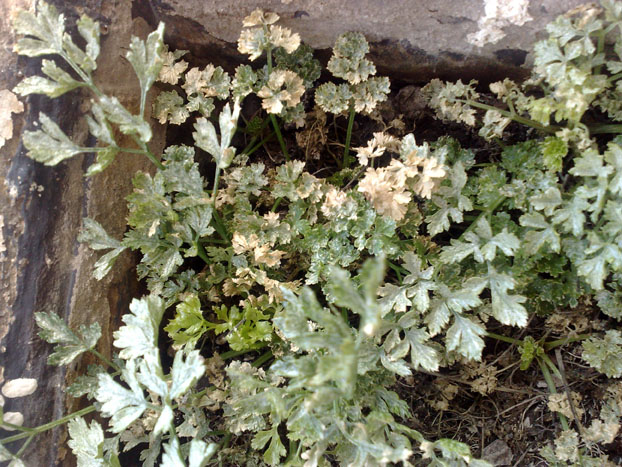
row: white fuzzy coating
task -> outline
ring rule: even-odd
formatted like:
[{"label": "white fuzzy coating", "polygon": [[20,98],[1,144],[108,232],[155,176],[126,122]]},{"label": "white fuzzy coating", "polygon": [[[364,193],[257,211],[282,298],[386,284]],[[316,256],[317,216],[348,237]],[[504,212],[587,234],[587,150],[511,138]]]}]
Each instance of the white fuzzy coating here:
[{"label": "white fuzzy coating", "polygon": [[15,398],[27,396],[33,394],[36,390],[38,386],[37,380],[32,378],[17,378],[19,379],[10,380],[6,382],[2,388],[2,393],[5,397],[10,398]]}]

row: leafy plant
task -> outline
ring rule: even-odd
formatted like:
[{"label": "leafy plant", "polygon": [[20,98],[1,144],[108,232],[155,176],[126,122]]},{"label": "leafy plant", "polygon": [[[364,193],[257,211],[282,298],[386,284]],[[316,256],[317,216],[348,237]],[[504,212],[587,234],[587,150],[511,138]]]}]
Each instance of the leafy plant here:
[{"label": "leafy plant", "polygon": [[[265,54],[266,66],[239,65],[233,76],[211,63],[201,70],[182,60],[186,51],[169,51],[163,42],[163,24],[144,41],[133,37],[127,55],[140,81],[140,102],[137,114],[100,90],[92,79],[99,51],[99,24],[84,16],[77,25],[86,47],[78,47],[64,30],[64,19],[53,7],[41,2],[37,14],[22,12],[16,18],[17,51],[29,56],[56,54],[68,64],[72,75],[47,59],[42,62],[43,77],[27,77],[14,91],[24,96],[37,93],[55,97],[80,87],[92,90],[93,99],[87,123],[99,147],[85,148],[74,144],[51,119],[41,113],[41,129],[24,133],[24,144],[32,158],[51,166],[85,151],[98,155],[86,175],[94,175],[108,167],[120,153],[143,154],[155,164],[155,173],[136,172],[128,199],[128,230],[122,239],[112,238],[96,220],[86,218],[80,240],[104,253],[95,265],[94,276],[101,280],[127,248],[141,251],[138,277],[146,279],[149,295],[133,302],[113,340],[117,351],[110,359],[94,349],[102,331],[96,322],[73,332],[56,314],[36,314],[43,339],[56,345],[48,363],[66,366],[87,351],[98,357],[104,365],[92,366],[69,387],[69,394],[94,400],[94,405],[56,421],[0,440],[0,458],[18,465],[25,446],[36,434],[68,421],[69,445],[81,465],[119,465],[119,453],[138,447],[143,465],[201,465],[238,462],[248,455],[270,465],[410,465],[421,460],[429,465],[490,465],[474,458],[468,445],[453,439],[428,440],[411,426],[412,409],[395,388],[398,380],[440,370],[457,362],[482,361],[487,337],[519,346],[521,370],[537,362],[553,394],[557,391],[551,375],[564,376],[546,353],[575,341],[583,341],[583,360],[609,377],[619,377],[622,344],[615,324],[603,335],[570,335],[558,340],[508,337],[488,330],[524,328],[536,316],[594,301],[609,318],[619,320],[622,222],[622,141],[618,121],[621,37],[609,48],[607,34],[622,27],[622,5],[604,1],[602,9],[586,10],[579,17],[563,17],[548,27],[550,38],[536,45],[533,78],[520,85],[507,80],[490,86],[499,107],[483,102],[475,84],[431,82],[423,89],[438,117],[477,127],[497,159],[483,162],[450,137],[418,144],[413,134],[399,136],[377,131],[367,145],[355,148],[358,166],[351,169],[350,150],[355,113],[370,113],[389,93],[389,78],[376,76],[365,37],[353,31],[338,37],[327,69],[345,82],[315,85],[320,65],[298,35],[276,24],[278,15],[257,10],[245,19],[237,48],[254,62]],[[305,93],[314,90],[316,104],[328,113],[349,114],[343,161],[324,178],[310,172],[309,163],[291,157],[277,118],[293,129],[305,125]],[[600,426],[617,433],[614,409],[605,409],[589,436],[575,433],[561,414],[562,433],[542,456],[566,462],[589,462],[585,447],[611,438],[594,434]],[[157,81],[160,90],[151,111],[162,124],[192,124],[194,146],[172,145],[156,156],[146,147],[153,134],[146,113],[146,95]],[[255,154],[275,134],[281,150],[273,164]],[[170,368],[163,362],[158,345],[161,327],[169,336],[174,353]],[[527,141],[503,142],[504,135],[514,124],[532,128]],[[245,99],[256,99],[268,117],[245,118]],[[136,147],[118,147],[115,130],[132,137]],[[80,418],[96,410],[108,420],[106,433],[98,421]],[[213,161],[213,175],[201,170],[200,157]],[[6,445],[24,439],[28,440],[14,455]],[[246,134],[252,140],[242,149],[239,134]],[[3,426],[19,428],[3,415]]]}]

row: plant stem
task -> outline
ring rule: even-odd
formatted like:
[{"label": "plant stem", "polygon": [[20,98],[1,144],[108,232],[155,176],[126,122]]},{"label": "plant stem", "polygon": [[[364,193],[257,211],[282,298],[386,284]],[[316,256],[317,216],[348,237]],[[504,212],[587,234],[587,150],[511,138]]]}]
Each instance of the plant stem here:
[{"label": "plant stem", "polygon": [[279,127],[278,123],[274,114],[270,113],[269,116],[276,134],[282,151],[284,155],[286,160],[289,161],[290,159],[284,140]]},{"label": "plant stem", "polygon": [[[278,123],[274,114],[270,113],[268,114],[276,134],[283,153],[287,161],[291,160],[290,159],[287,149],[280,130]],[[268,47],[267,52],[267,58],[268,78],[271,73],[273,68],[272,61],[272,47]],[[267,29],[265,25],[263,29]]]},{"label": "plant stem", "polygon": [[220,357],[224,360],[237,357],[238,356],[243,355],[247,353],[259,350],[267,346],[267,344],[264,344],[260,346],[260,347],[252,349],[248,349],[237,351],[231,350],[220,354]]},{"label": "plant stem", "polygon": [[221,169],[218,165],[217,165],[215,173],[213,190],[212,191],[212,204],[215,210],[215,207],[216,197],[218,192],[218,188]]},{"label": "plant stem", "polygon": [[252,364],[253,367],[257,368],[261,366],[261,365],[269,360],[273,357],[272,351],[268,350],[254,361]]},{"label": "plant stem", "polygon": [[522,124],[547,133],[552,134],[560,130],[560,127],[556,126],[557,125],[544,126],[537,122],[520,116],[494,106],[489,105],[466,99],[456,99],[456,101],[461,102],[482,110],[493,110],[499,113],[505,117]]},{"label": "plant stem", "polygon": [[547,351],[551,350],[557,347],[565,345],[565,344],[584,340],[590,337],[590,334],[581,334],[574,337],[570,337],[554,340],[549,342],[545,342],[543,345],[544,350]]},{"label": "plant stem", "polygon": [[[540,367],[549,390],[550,394],[556,394],[557,390],[551,375],[547,366],[540,357],[535,357]],[[558,414],[563,430],[568,430],[569,426],[567,418],[563,414],[559,413]]]},{"label": "plant stem", "polygon": [[43,425],[30,429],[31,431],[22,433],[5,438],[0,441],[2,445],[23,439],[46,431],[55,427],[63,424],[75,418],[83,416],[93,412],[97,409],[92,405],[85,408]]},{"label": "plant stem", "polygon": [[113,369],[117,372],[121,372],[121,369],[115,364],[110,360],[103,355],[101,353],[94,349],[90,349],[89,351],[107,365],[111,368]]},{"label": "plant stem", "polygon": [[611,134],[609,133],[617,134],[622,133],[622,124],[603,124],[601,125],[597,125],[589,127],[590,134]]},{"label": "plant stem", "polygon": [[486,336],[500,341],[516,345],[520,345],[522,341],[508,337],[494,333],[490,332],[486,332]]},{"label": "plant stem", "polygon": [[34,438],[35,435],[34,434],[27,438],[27,439],[15,455],[16,458],[19,458],[25,451]]},{"label": "plant stem", "polygon": [[219,234],[223,240],[227,242],[227,245],[230,244],[230,239],[226,228],[222,222],[222,220],[219,215],[217,211],[214,209],[212,214],[214,221],[215,225],[214,226],[216,230]]},{"label": "plant stem", "polygon": [[349,109],[349,117],[345,145],[343,160],[342,168],[349,168],[350,163],[349,154],[351,139],[352,132],[355,114],[354,102],[351,99]]},{"label": "plant stem", "polygon": [[195,241],[195,245],[197,249],[197,254],[205,263],[209,265],[211,262],[208,257],[204,248],[198,238]]},{"label": "plant stem", "polygon": [[271,209],[271,212],[275,212],[278,207],[284,198],[280,197],[276,199]]},{"label": "plant stem", "polygon": [[462,233],[458,239],[463,239],[464,235],[474,229],[476,225],[482,216],[488,215],[493,213],[507,198],[505,196],[501,195],[487,208],[480,213],[477,217]]}]

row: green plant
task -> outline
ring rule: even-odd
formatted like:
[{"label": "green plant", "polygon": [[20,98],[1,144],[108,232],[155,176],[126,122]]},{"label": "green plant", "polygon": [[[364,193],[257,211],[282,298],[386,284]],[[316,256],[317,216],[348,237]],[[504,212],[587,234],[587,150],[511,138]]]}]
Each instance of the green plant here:
[{"label": "green plant", "polygon": [[[324,83],[315,90],[316,103],[329,113],[350,113],[342,163],[326,179],[308,172],[305,162],[291,158],[277,118],[296,127],[306,122],[302,97],[319,77],[319,65],[297,35],[275,24],[279,16],[257,10],[245,19],[238,49],[254,61],[266,53],[265,67],[238,66],[232,79],[221,67],[189,68],[183,51],[169,52],[163,43],[162,25],[144,41],[133,37],[127,56],[140,80],[140,107],[135,114],[96,87],[91,77],[99,51],[98,24],[83,16],[77,25],[87,47],[79,49],[64,32],[63,16],[42,2],[36,15],[21,11],[16,21],[18,52],[31,56],[56,54],[66,61],[77,77],[61,70],[52,60],[43,60],[42,70],[49,78],[28,77],[14,90],[21,95],[39,93],[54,97],[82,86],[94,92],[88,126],[100,145],[94,148],[77,147],[45,114],[40,116],[42,129],[24,134],[24,144],[33,158],[50,166],[84,151],[98,154],[87,175],[103,171],[119,153],[144,154],[156,167],[155,173],[137,172],[129,201],[128,231],[122,240],[111,238],[97,221],[86,218],[80,240],[105,253],[96,264],[94,276],[102,279],[125,249],[140,250],[139,278],[146,278],[149,295],[133,302],[113,340],[118,352],[110,360],[94,350],[101,331],[96,323],[74,333],[54,314],[37,314],[42,338],[58,345],[49,363],[66,365],[85,352],[94,353],[103,363],[77,379],[68,392],[96,401],[90,407],[35,429],[3,424],[23,432],[0,440],[0,458],[20,466],[19,453],[8,452],[7,445],[69,421],[70,446],[81,465],[119,465],[119,452],[140,446],[143,465],[198,465],[239,462],[240,458],[273,465],[382,465],[423,461],[429,465],[489,465],[475,458],[467,445],[452,439],[429,441],[409,424],[411,409],[395,389],[397,380],[462,362],[482,360],[486,337],[520,346],[523,370],[537,360],[552,392],[550,371],[562,374],[546,352],[582,339],[586,362],[611,377],[619,377],[622,342],[616,328],[599,335],[570,335],[557,340],[517,339],[486,330],[494,322],[506,332],[526,326],[533,317],[595,299],[605,314],[619,320],[622,222],[620,177],[622,148],[617,121],[620,37],[611,49],[606,42],[607,34],[622,25],[622,5],[604,1],[602,10],[589,10],[581,17],[560,19],[548,28],[552,38],[536,45],[534,78],[520,86],[507,80],[490,86],[500,107],[481,103],[474,84],[432,82],[424,90],[439,117],[474,126],[485,109],[480,135],[493,142],[495,159],[482,161],[450,137],[418,144],[412,134],[399,137],[380,132],[357,150],[358,170],[349,170],[354,113],[370,111],[389,94],[389,78],[376,77],[364,36],[348,32],[337,40],[328,70],[346,84]],[[153,134],[145,113],[146,94],[157,80],[162,84],[152,110],[159,122],[179,125],[192,118],[194,146],[208,154],[216,167],[210,177],[200,171],[195,147],[169,145],[160,156],[146,147]],[[567,418],[560,418],[565,432],[542,456],[575,462],[606,462],[605,457],[591,459],[579,445],[604,442],[608,437],[572,435]],[[252,157],[271,136],[263,137],[269,121],[282,153],[273,167]],[[241,129],[245,97],[259,98],[269,119],[252,119]],[[161,328],[169,335],[176,353],[170,370],[163,366],[157,344]],[[530,139],[513,144],[502,141],[509,124],[531,126]],[[609,408],[599,418],[609,434],[617,432],[616,409]],[[136,147],[123,149],[115,143],[113,127],[135,139]],[[108,419],[108,438],[98,422],[80,418],[96,410]],[[238,132],[251,136],[250,144],[240,151]],[[215,98],[224,101],[215,124]],[[165,309],[175,309],[172,319],[162,322]]]}]

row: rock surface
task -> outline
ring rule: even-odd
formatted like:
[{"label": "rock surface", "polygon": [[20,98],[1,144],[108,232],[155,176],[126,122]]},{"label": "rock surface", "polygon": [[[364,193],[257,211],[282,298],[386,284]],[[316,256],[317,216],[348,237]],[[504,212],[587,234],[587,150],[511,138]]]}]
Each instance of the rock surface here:
[{"label": "rock surface", "polygon": [[[88,109],[90,95],[74,92],[55,100],[37,96],[22,100],[24,111],[9,93],[22,77],[36,73],[41,61],[17,56],[11,52],[15,38],[10,31],[10,19],[16,10],[33,7],[33,0],[5,0],[0,3],[0,86],[3,99],[0,134],[0,206],[0,281],[0,381],[21,378],[37,378],[39,388],[30,396],[6,401],[5,410],[24,414],[25,426],[34,426],[64,415],[77,406],[65,399],[63,388],[88,363],[85,359],[75,367],[63,371],[45,365],[52,348],[37,337],[32,313],[43,310],[58,313],[73,326],[98,320],[104,332],[99,351],[109,354],[111,331],[117,328],[131,298],[140,294],[133,269],[135,261],[129,253],[120,258],[109,277],[99,283],[90,276],[97,256],[76,241],[84,215],[98,220],[117,239],[125,231],[126,196],[130,191],[133,172],[151,169],[148,161],[124,154],[104,173],[88,179],[82,177],[92,156],[78,157],[52,168],[28,160],[21,144],[21,132],[32,127],[41,110],[51,117],[77,142],[86,145],[88,136],[84,119],[75,117]],[[362,31],[372,43],[372,57],[381,73],[415,83],[432,77],[493,80],[506,76],[521,76],[531,42],[543,35],[543,26],[560,13],[584,0],[439,0],[433,2],[398,0],[387,2],[367,0],[249,0],[234,2],[219,0],[51,0],[64,15],[70,30],[83,12],[102,23],[102,50],[95,79],[107,92],[116,95],[130,109],[137,107],[138,83],[124,56],[131,34],[144,36],[160,21],[165,21],[170,48],[190,49],[194,60],[229,64],[229,69],[244,59],[237,53],[236,43],[243,17],[259,6],[280,13],[284,25],[294,29],[327,60],[332,43],[340,33],[350,30]],[[28,450],[25,464],[41,466],[72,465],[71,456],[65,457],[63,430],[53,430],[38,437]],[[157,151],[163,146],[164,129],[160,127],[155,134],[152,150]],[[490,37],[498,42],[482,44]],[[524,4],[523,10],[510,6]]]},{"label": "rock surface", "polygon": [[330,49],[339,34],[352,30],[363,32],[372,45],[372,58],[381,73],[409,81],[420,81],[435,77],[447,79],[478,79],[490,81],[507,76],[522,77],[525,71],[521,66],[529,61],[527,53],[534,41],[545,36],[544,26],[559,15],[584,2],[580,0],[440,0],[433,1],[392,0],[386,2],[375,0],[247,0],[232,2],[220,0],[154,0],[141,10],[150,10],[154,20],[166,22],[169,41],[192,52],[195,56],[205,58],[211,54],[235,56],[235,44],[239,34],[243,18],[257,8],[277,12],[281,17],[281,24],[300,34],[303,41],[316,49]]}]

